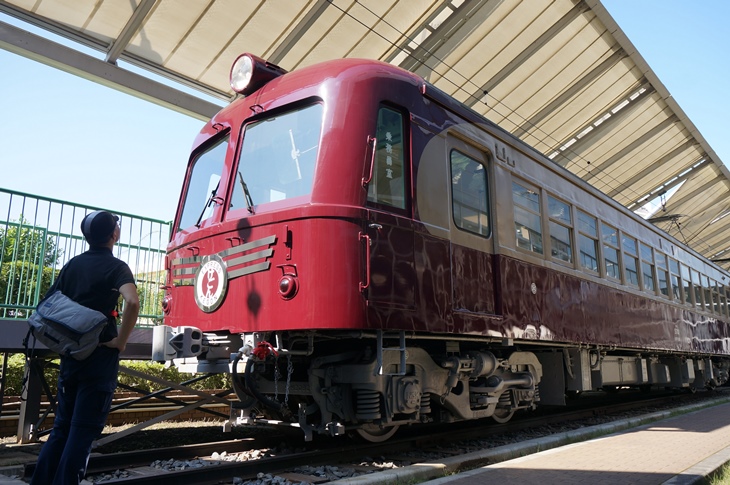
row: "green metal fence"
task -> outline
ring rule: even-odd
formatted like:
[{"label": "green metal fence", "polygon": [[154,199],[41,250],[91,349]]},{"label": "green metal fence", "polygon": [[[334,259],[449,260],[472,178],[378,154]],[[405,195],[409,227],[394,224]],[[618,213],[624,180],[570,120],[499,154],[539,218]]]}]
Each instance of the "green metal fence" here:
[{"label": "green metal fence", "polygon": [[[61,267],[73,257],[86,250],[87,246],[80,229],[80,224],[84,216],[96,208],[0,188],[0,318],[12,318],[25,319],[56,278]],[[141,305],[138,326],[150,326],[161,322],[164,277],[165,247],[169,239],[170,223],[129,214],[111,211],[120,217],[121,237],[115,249],[115,256],[127,263],[135,276]]]}]

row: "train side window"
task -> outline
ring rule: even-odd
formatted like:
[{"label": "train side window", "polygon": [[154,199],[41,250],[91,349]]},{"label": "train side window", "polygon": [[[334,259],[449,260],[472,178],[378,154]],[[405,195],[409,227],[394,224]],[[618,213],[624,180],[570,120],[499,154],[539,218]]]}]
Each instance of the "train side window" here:
[{"label": "train side window", "polygon": [[681,281],[680,274],[680,264],[675,260],[669,257],[669,262],[670,276],[672,292],[672,298],[679,303],[683,302]]},{"label": "train side window", "polygon": [[548,194],[548,207],[549,227],[551,256],[555,259],[569,263],[573,263],[573,254],[572,241],[573,225],[570,205],[555,198]]},{"label": "train side window", "polygon": [[718,281],[711,280],[712,293],[713,309],[715,314],[722,314],[722,310],[720,296],[720,287]]},{"label": "train side window", "polygon": [[622,246],[624,259],[624,263],[626,283],[631,286],[637,287],[639,286],[638,275],[638,260],[637,243],[635,238],[626,235],[622,235]]},{"label": "train side window", "polygon": [[719,314],[724,316],[725,315],[725,311],[726,303],[724,289],[721,283],[717,281],[717,288],[718,294],[717,292],[718,300],[718,312]]},{"label": "train side window", "polygon": [[381,107],[378,112],[376,135],[377,144],[372,179],[368,187],[368,201],[401,209],[406,209],[406,186],[404,169],[405,152],[403,116],[399,111],[385,107]]},{"label": "train side window", "polygon": [[730,296],[730,288],[721,286],[720,290],[721,312],[724,316],[730,317],[730,306],[728,300]]},{"label": "train side window", "polygon": [[606,276],[619,281],[621,277],[619,262],[618,239],[618,233],[617,229],[604,223],[601,226],[601,230],[603,245],[603,250]]},{"label": "train side window", "polygon": [[520,183],[513,182],[512,186],[517,247],[543,255],[543,245],[541,225],[541,215],[540,196],[539,192]]},{"label": "train side window", "polygon": [[454,220],[457,227],[484,236],[490,236],[490,227],[488,209],[487,182],[486,171],[484,165],[460,152],[452,149],[450,157],[452,188],[452,208]]},{"label": "train side window", "polygon": [[694,290],[694,298],[695,308],[700,311],[703,307],[702,290],[699,272],[694,270],[690,270],[691,278]]},{"label": "train side window", "polygon": [[652,248],[642,243],[639,242],[640,248],[643,288],[648,292],[652,293],[656,292],[654,272],[654,260]]},{"label": "train side window", "polygon": [[659,292],[664,296],[668,298],[670,297],[670,292],[669,281],[670,281],[667,263],[667,256],[657,251],[655,253],[655,257],[657,273],[657,279]]},{"label": "train side window", "polygon": [[684,296],[684,302],[692,307],[693,304],[693,295],[692,284],[690,280],[690,274],[689,269],[686,265],[682,264],[681,269],[682,285]]},{"label": "train side window", "polygon": [[577,215],[578,242],[580,263],[583,268],[596,273],[599,273],[598,256],[598,246],[597,219],[579,210]]},{"label": "train side window", "polygon": [[713,311],[712,290],[711,285],[709,278],[705,275],[701,275],[701,283],[703,290],[704,307],[705,311],[711,312]]}]

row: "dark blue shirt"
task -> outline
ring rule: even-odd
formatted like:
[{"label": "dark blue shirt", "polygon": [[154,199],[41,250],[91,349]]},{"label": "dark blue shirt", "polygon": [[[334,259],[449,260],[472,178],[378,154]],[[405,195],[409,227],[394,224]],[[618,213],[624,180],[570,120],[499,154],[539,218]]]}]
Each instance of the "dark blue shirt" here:
[{"label": "dark blue shirt", "polygon": [[116,307],[120,296],[119,288],[127,283],[135,283],[133,275],[127,264],[113,256],[111,249],[104,247],[91,247],[89,250],[71,259],[62,269],[57,279],[49,290],[48,295],[52,294],[55,290],[59,290],[65,295],[80,304],[101,312],[109,317],[109,322],[100,337],[100,342],[106,342],[117,336],[116,318],[112,314]]}]

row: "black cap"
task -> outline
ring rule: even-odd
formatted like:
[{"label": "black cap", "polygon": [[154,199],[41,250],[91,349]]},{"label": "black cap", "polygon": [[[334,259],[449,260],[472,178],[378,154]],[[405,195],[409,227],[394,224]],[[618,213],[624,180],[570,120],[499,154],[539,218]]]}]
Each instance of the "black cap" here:
[{"label": "black cap", "polygon": [[114,215],[107,211],[99,210],[90,213],[85,216],[81,223],[81,230],[84,236],[90,245],[102,245],[106,244],[113,233],[119,217]]}]

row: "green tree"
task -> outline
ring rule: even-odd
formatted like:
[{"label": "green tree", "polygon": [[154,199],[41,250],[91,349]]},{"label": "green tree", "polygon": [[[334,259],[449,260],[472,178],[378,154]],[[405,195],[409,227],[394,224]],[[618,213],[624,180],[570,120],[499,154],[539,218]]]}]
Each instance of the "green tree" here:
[{"label": "green tree", "polygon": [[62,253],[56,246],[53,236],[48,234],[45,228],[30,226],[22,216],[19,221],[6,223],[4,227],[0,226],[0,304],[0,316],[8,316],[25,317],[28,307],[33,307],[37,302],[35,297],[44,295],[57,273],[55,266]]},{"label": "green tree", "polygon": [[17,261],[30,261],[45,267],[54,267],[62,254],[62,250],[56,251],[56,245],[53,235],[48,235],[46,228],[30,226],[26,220],[21,216],[20,221],[7,223],[4,227],[0,226],[0,237],[1,263]]},{"label": "green tree", "polygon": [[161,288],[165,280],[165,271],[157,271],[155,272],[140,274],[136,276],[137,291],[140,302],[140,312],[138,322],[141,325],[150,325],[162,323],[162,300],[165,292]]}]

